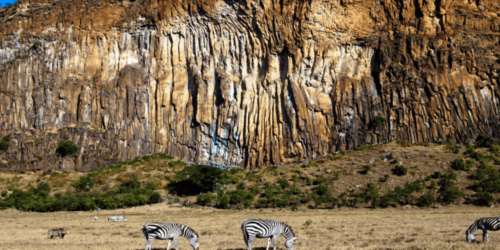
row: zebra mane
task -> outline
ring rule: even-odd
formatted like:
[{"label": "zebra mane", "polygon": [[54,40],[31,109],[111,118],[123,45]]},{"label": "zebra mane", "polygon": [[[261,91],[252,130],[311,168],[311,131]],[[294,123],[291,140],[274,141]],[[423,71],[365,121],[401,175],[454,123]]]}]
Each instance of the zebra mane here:
[{"label": "zebra mane", "polygon": [[287,224],[283,222],[280,223],[282,224],[289,229],[294,237],[298,237],[297,236],[293,231],[292,227]]},{"label": "zebra mane", "polygon": [[188,226],[182,225],[180,226],[183,226],[187,229],[192,231],[197,237],[198,239],[199,237],[199,236],[197,232],[193,229]]}]

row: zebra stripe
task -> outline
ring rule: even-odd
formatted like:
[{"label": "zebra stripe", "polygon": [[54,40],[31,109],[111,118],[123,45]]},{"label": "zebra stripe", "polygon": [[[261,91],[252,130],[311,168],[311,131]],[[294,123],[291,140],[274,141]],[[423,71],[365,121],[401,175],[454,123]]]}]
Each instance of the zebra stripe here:
[{"label": "zebra stripe", "polygon": [[152,241],[156,238],[163,240],[169,240],[168,243],[167,250],[169,250],[172,239],[173,239],[176,250],[178,250],[178,237],[182,236],[188,239],[190,244],[195,250],[199,250],[199,237],[197,233],[192,229],[186,226],[174,223],[168,223],[148,222],[141,228],[147,240],[145,250],[151,250],[151,245]]},{"label": "zebra stripe", "polygon": [[298,240],[290,227],[284,223],[273,220],[269,220],[247,219],[241,226],[245,242],[247,245],[247,250],[251,250],[251,245],[255,238],[268,238],[268,244],[266,250],[268,250],[270,245],[271,239],[272,237],[274,242],[273,246],[273,250],[276,250],[278,239],[280,235],[283,235],[286,239],[285,245],[288,250],[293,250],[294,248],[295,240]]},{"label": "zebra stripe", "polygon": [[466,242],[470,242],[474,241],[474,237],[475,233],[479,230],[483,230],[483,241],[489,241],[489,237],[487,231],[487,230],[496,231],[500,229],[500,217],[486,217],[478,220],[473,223],[468,229],[465,233],[466,235]]}]

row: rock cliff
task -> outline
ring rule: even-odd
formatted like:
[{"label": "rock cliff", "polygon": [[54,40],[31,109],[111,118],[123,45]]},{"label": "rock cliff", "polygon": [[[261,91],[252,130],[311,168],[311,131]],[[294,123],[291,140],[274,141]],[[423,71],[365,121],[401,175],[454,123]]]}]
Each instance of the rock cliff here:
[{"label": "rock cliff", "polygon": [[[449,139],[464,144],[480,134],[499,135],[500,3],[488,0],[294,0],[141,0],[131,1],[109,0],[21,0],[12,7],[0,9],[0,135],[10,134],[9,149],[0,153],[1,169],[22,172],[54,169],[87,171],[146,154],[163,152],[194,163],[252,169],[260,166],[298,163],[362,145],[394,140],[416,142]],[[80,147],[76,155],[62,158],[56,154],[57,143],[70,139]],[[385,117],[386,122],[379,127],[371,123],[377,115]]]}]

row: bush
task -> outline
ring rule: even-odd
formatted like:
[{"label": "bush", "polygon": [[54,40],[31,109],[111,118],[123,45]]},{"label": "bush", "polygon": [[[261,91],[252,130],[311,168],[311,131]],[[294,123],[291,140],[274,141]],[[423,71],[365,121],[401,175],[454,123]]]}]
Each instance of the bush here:
[{"label": "bush", "polygon": [[262,193],[262,189],[260,188],[256,185],[254,186],[250,189],[250,192],[255,195],[258,195]]},{"label": "bush", "polygon": [[368,172],[372,170],[372,167],[370,165],[367,165],[363,166],[364,171],[363,172],[364,174],[368,174]]},{"label": "bush", "polygon": [[252,193],[245,191],[239,190],[235,190],[237,191],[232,191],[228,192],[229,198],[229,204],[236,205],[242,205],[246,208],[250,207],[254,199],[254,195]]},{"label": "bush", "polygon": [[437,185],[435,181],[431,181],[430,189],[432,190],[436,190],[437,189]]},{"label": "bush", "polygon": [[280,178],[278,179],[278,183],[282,189],[285,189],[290,187],[290,182],[289,184],[288,180]]},{"label": "bush", "polygon": [[149,203],[151,204],[152,203],[159,203],[161,199],[161,195],[159,193],[155,192],[153,192],[150,197]]},{"label": "bush", "polygon": [[314,180],[313,184],[315,185],[319,185],[325,183],[326,183],[326,178],[322,175],[321,175],[315,180]]},{"label": "bush", "polygon": [[394,174],[395,174],[399,176],[403,176],[407,174],[408,170],[408,169],[401,165],[396,165],[394,169],[392,170]]},{"label": "bush", "polygon": [[483,180],[485,176],[484,170],[479,168],[475,171],[477,172],[473,175],[473,179],[478,180]]},{"label": "bush", "polygon": [[11,134],[4,136],[0,142],[0,150],[5,151],[7,151],[9,147],[10,135]]},{"label": "bush", "polygon": [[366,188],[365,188],[362,190],[363,192],[359,194],[358,195],[359,198],[366,203],[372,204],[370,205],[375,208],[376,207],[379,205],[379,199],[380,199],[379,195],[379,191],[376,187],[374,183],[369,183]]},{"label": "bush", "polygon": [[438,179],[442,177],[444,175],[439,171],[435,171],[431,177],[434,179]]},{"label": "bush", "polygon": [[494,202],[494,198],[493,197],[490,193],[484,192],[478,192],[477,194],[476,192],[474,203],[476,205],[484,206],[488,206]]},{"label": "bush", "polygon": [[371,123],[373,127],[377,128],[385,125],[386,120],[384,116],[380,115],[376,115],[378,116],[375,116]]},{"label": "bush", "polygon": [[420,207],[429,207],[436,202],[436,199],[433,193],[429,193],[422,196],[418,199],[418,201],[417,205]]},{"label": "bush", "polygon": [[452,164],[451,168],[455,170],[468,171],[476,164],[476,161],[474,159],[470,159],[467,161],[462,160],[464,159],[456,159]]},{"label": "bush", "polygon": [[237,190],[245,190],[246,188],[246,184],[244,182],[240,182],[237,186],[237,188],[236,186]]},{"label": "bush", "polygon": [[176,173],[174,177],[176,181],[174,181],[168,184],[167,188],[170,192],[175,193],[179,195],[192,195],[202,193],[210,192],[214,190],[217,183],[220,182],[223,184],[229,183],[227,182],[232,181],[223,170],[215,167],[204,165],[193,165],[191,166],[186,166],[183,170]]},{"label": "bush", "polygon": [[3,190],[1,194],[1,197],[6,197],[8,192],[6,191],[8,190]]},{"label": "bush", "polygon": [[210,193],[203,193],[198,196],[196,202],[201,205],[204,206],[205,206],[215,201],[216,197],[214,194]]},{"label": "bush", "polygon": [[59,154],[63,157],[67,155],[69,155],[73,154],[77,152],[78,148],[75,144],[75,143],[70,140],[58,144],[58,147],[56,151]]}]

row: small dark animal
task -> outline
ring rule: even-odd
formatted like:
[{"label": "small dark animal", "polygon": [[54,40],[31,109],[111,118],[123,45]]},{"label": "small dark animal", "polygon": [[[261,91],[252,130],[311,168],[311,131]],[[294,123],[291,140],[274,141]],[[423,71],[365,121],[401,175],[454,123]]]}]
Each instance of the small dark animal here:
[{"label": "small dark animal", "polygon": [[60,227],[62,228],[57,228],[48,230],[48,238],[52,238],[57,237],[64,238],[65,235],[70,233],[67,227]]}]

